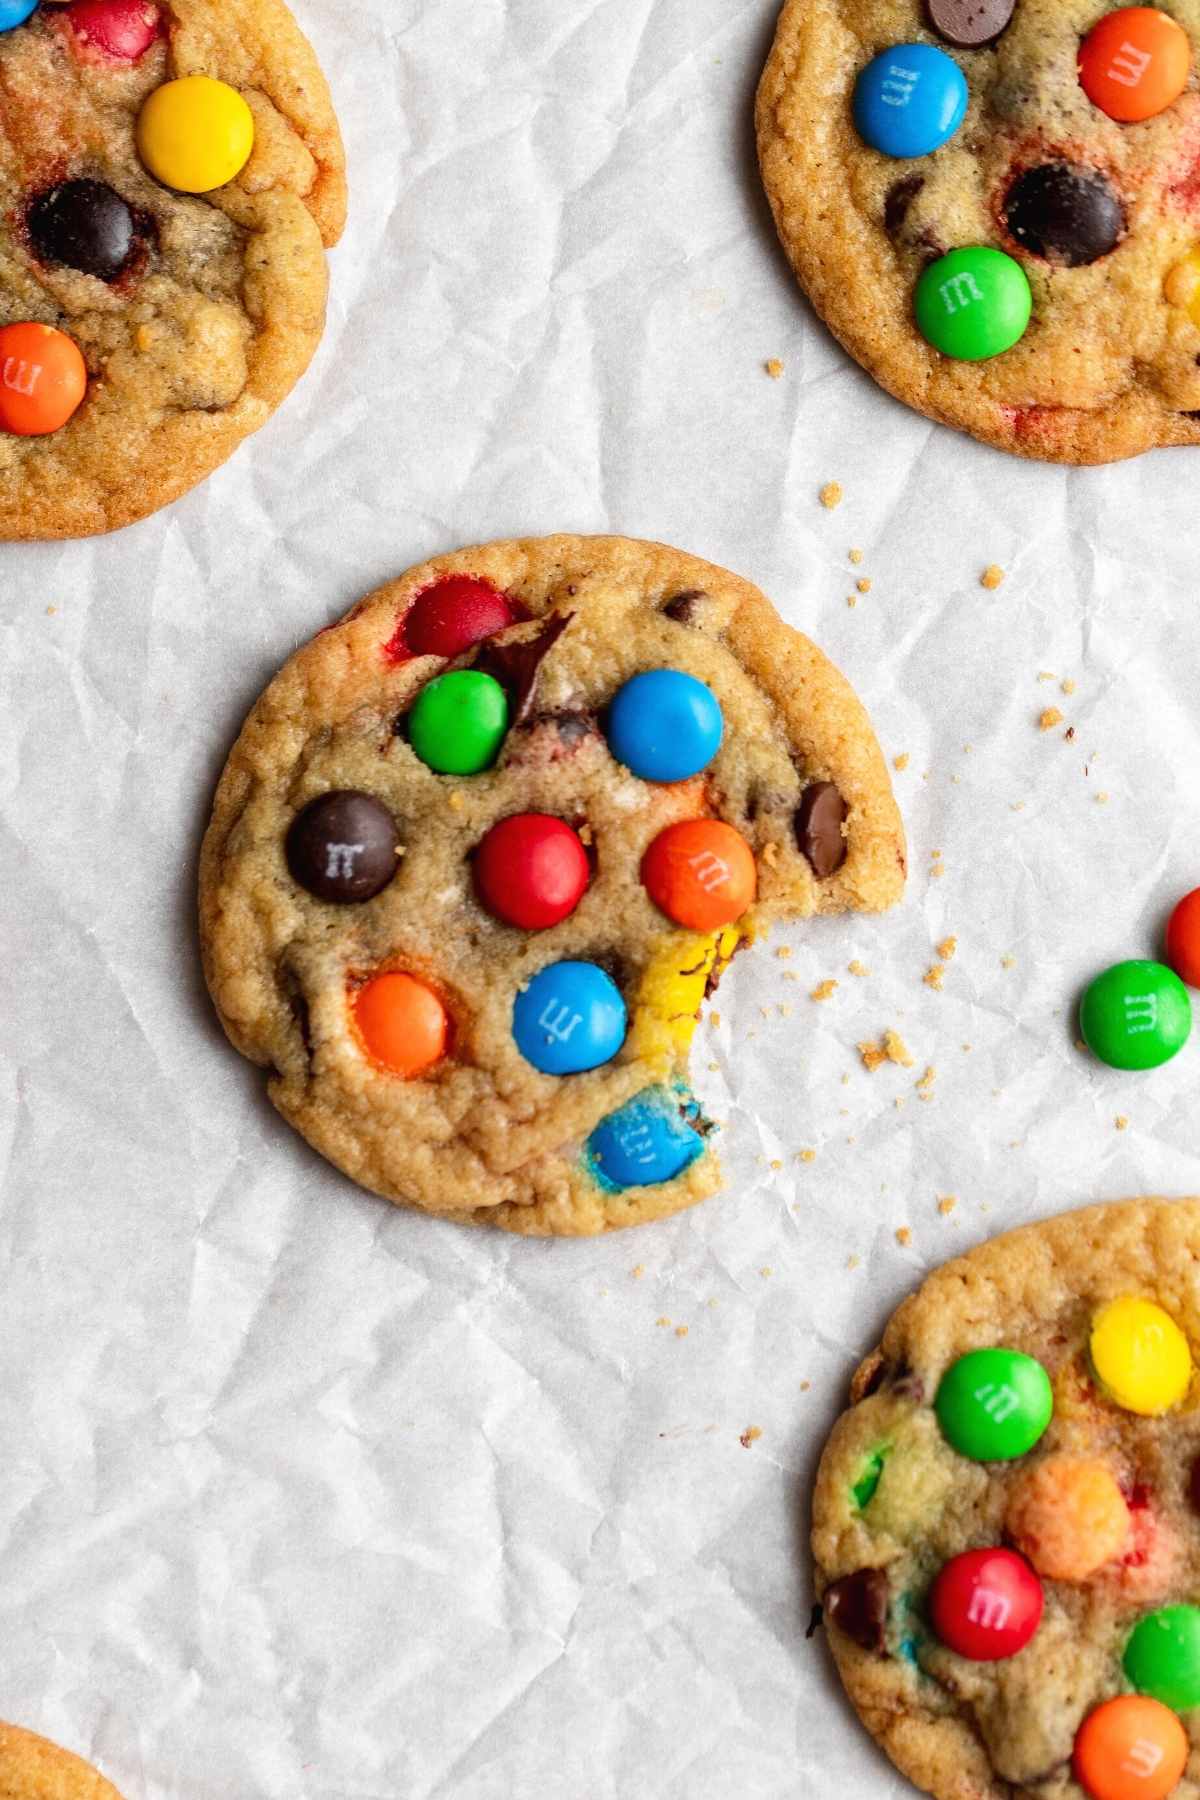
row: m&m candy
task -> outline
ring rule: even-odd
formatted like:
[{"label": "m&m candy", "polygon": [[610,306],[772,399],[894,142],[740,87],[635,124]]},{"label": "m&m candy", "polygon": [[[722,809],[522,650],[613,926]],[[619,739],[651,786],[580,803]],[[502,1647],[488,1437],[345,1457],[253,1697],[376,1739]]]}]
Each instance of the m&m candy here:
[{"label": "m&m candy", "polygon": [[921,157],[933,152],[957,131],[966,113],[969,89],[963,72],[946,52],[926,44],[908,42],[874,56],[859,74],[854,91],[853,114],[857,131],[870,146],[891,157],[901,159]]},{"label": "m&m candy", "polygon": [[517,996],[513,1010],[513,1035],[520,1053],[541,1072],[559,1076],[591,1070],[615,1057],[624,1040],[627,1022],[625,1005],[618,988],[606,972],[593,963],[565,960],[540,970]]},{"label": "m&m candy", "polygon": [[1082,1582],[1124,1553],[1131,1543],[1131,1515],[1115,1476],[1102,1460],[1058,1453],[1021,1471],[1011,1487],[1005,1518],[1007,1533],[1041,1577],[1063,1581]]},{"label": "m&m candy", "polygon": [[497,919],[525,930],[542,930],[554,926],[574,911],[589,883],[589,866],[586,851],[577,833],[558,817],[528,812],[501,821],[490,829],[477,849],[474,866],[475,885],[482,904]]},{"label": "m&m candy", "polygon": [[1131,1684],[1140,1692],[1179,1712],[1200,1708],[1200,1608],[1186,1603],[1164,1607],[1148,1614],[1139,1621],[1128,1641],[1123,1660],[1124,1671]]},{"label": "m&m candy", "polygon": [[371,978],[358,989],[352,1000],[354,1022],[361,1042],[371,1060],[388,1072],[407,1079],[419,1075],[439,1061],[446,1054],[450,1033],[447,1011],[438,995],[423,982],[405,972],[388,971]]},{"label": "m&m candy", "polygon": [[81,44],[116,60],[132,62],[140,58],[161,33],[160,8],[150,0],[74,0],[65,10],[66,17]]},{"label": "m&m candy", "polygon": [[919,331],[934,348],[955,360],[976,361],[989,359],[1011,348],[1023,336],[1031,317],[1032,297],[1028,279],[1019,263],[1005,253],[989,246],[968,246],[951,251],[928,266],[919,278],[915,293],[915,317]]},{"label": "m&m candy", "polygon": [[607,736],[612,755],[643,780],[661,783],[680,782],[697,774],[709,764],[721,746],[724,724],[719,701],[704,683],[681,671],[665,669],[645,672],[632,678],[619,689],[609,709]]},{"label": "m&m candy", "polygon": [[1155,1699],[1136,1695],[1121,1695],[1100,1705],[1085,1718],[1075,1738],[1072,1766],[1075,1778],[1092,1800],[1166,1800],[1185,1772],[1189,1750],[1187,1734],[1175,1714]]},{"label": "m&m candy", "polygon": [[24,23],[32,15],[39,0],[0,0],[0,32],[6,32]]},{"label": "m&m candy", "polygon": [[[1166,941],[1167,956],[1172,970],[1190,987],[1200,987],[1200,887],[1188,893],[1174,908],[1167,926]],[[1200,280],[1196,290],[1200,296]]]},{"label": "m&m candy", "polygon": [[444,577],[417,595],[402,620],[404,644],[411,655],[433,655],[446,658],[456,657],[475,644],[509,627],[524,615],[503,595],[488,582],[464,574]]},{"label": "m&m candy", "polygon": [[400,841],[395,821],[388,807],[372,795],[356,790],[335,790],[311,800],[295,818],[287,834],[285,849],[289,870],[296,882],[315,897],[337,904],[358,904],[377,896],[391,881],[399,868]]},{"label": "m&m candy", "polygon": [[1086,990],[1080,1008],[1080,1031],[1089,1048],[1104,1062],[1118,1069],[1140,1071],[1157,1067],[1174,1057],[1187,1041],[1191,1028],[1191,1006],[1187,991],[1177,975],[1161,963],[1136,959],[1115,964],[1093,980]]},{"label": "m&m candy", "polygon": [[935,1412],[944,1437],[959,1453],[975,1461],[1004,1461],[1019,1458],[1033,1448],[1049,1425],[1053,1411],[1053,1393],[1048,1373],[1036,1359],[1014,1350],[999,1347],[976,1350],[959,1358],[942,1377],[935,1400]]},{"label": "m&m candy", "polygon": [[253,115],[244,97],[226,82],[195,74],[164,83],[151,93],[142,106],[137,123],[137,148],[143,164],[156,179],[176,191],[195,194],[210,192],[233,180],[246,164],[253,150],[255,130]]},{"label": "m&m candy", "polygon": [[1079,77],[1087,97],[1111,118],[1120,122],[1144,121],[1163,111],[1177,99],[1186,85],[1191,65],[1191,46],[1184,27],[1158,9],[1142,6],[1120,6],[1100,19],[1083,40],[1079,54]]},{"label": "m&m candy", "polygon": [[20,437],[52,434],[66,424],[82,404],[87,388],[87,368],[77,343],[64,333],[43,323],[23,322],[0,328],[0,429]]},{"label": "m&m candy", "polygon": [[133,210],[119,193],[106,184],[88,177],[60,183],[39,195],[26,214],[31,247],[42,262],[69,266],[109,283],[119,278],[129,261],[137,240],[137,223]]},{"label": "m&m candy", "polygon": [[711,931],[739,919],[754,901],[757,884],[756,864],[749,844],[734,828],[718,820],[700,819],[683,821],[660,832],[644,853],[640,875],[650,899],[667,917],[694,931]]},{"label": "m&m candy", "polygon": [[408,719],[409,738],[413,751],[428,767],[440,773],[461,775],[479,773],[494,764],[507,730],[509,710],[505,691],[493,677],[476,670],[461,670],[439,676],[422,689]]},{"label": "m&m candy", "polygon": [[594,1130],[587,1142],[586,1159],[594,1177],[605,1187],[617,1190],[658,1184],[677,1177],[704,1152],[704,1139],[689,1121],[699,1109],[682,1103],[680,1094],[668,1087],[649,1088],[603,1120]]},{"label": "m&m candy", "polygon": [[1108,1303],[1095,1315],[1090,1336],[1090,1356],[1098,1381],[1120,1408],[1142,1416],[1155,1417],[1165,1414],[1185,1398],[1192,1380],[1192,1358],[1188,1340],[1173,1319],[1156,1303],[1128,1295]]},{"label": "m&m candy", "polygon": [[1013,1551],[998,1548],[970,1551],[954,1557],[943,1566],[932,1587],[929,1602],[930,1618],[939,1640],[957,1653],[973,1661],[998,1661],[1017,1654],[1035,1636],[1045,1606],[1041,1582],[1025,1560]]}]

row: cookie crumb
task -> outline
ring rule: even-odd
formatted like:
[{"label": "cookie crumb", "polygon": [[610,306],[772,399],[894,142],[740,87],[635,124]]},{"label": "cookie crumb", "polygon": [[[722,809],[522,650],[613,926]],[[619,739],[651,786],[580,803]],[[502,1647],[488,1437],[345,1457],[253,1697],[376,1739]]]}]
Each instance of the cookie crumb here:
[{"label": "cookie crumb", "polygon": [[812,1384],[810,1380],[806,1379],[800,1382],[799,1386],[802,1393],[806,1393],[811,1390]]},{"label": "cookie crumb", "polygon": [[1128,1116],[1124,1115],[1117,1115],[1114,1122],[1117,1131],[1124,1131],[1128,1128],[1129,1122]]},{"label": "cookie crumb", "polygon": [[825,979],[810,993],[810,999],[816,1002],[823,1002],[829,1000],[839,985],[835,979]]},{"label": "cookie crumb", "polygon": [[1051,707],[1044,710],[1040,715],[1038,721],[1039,729],[1044,732],[1051,730],[1063,721],[1064,714],[1056,707]]},{"label": "cookie crumb", "polygon": [[710,1024],[712,1028],[719,1028],[721,1021],[721,1012],[713,1010],[710,1014]]},{"label": "cookie crumb", "polygon": [[53,605],[48,605],[45,610],[47,616],[52,617],[57,614],[58,608]]},{"label": "cookie crumb", "polygon": [[857,606],[857,595],[848,595],[846,602],[848,608],[852,609]]},{"label": "cookie crumb", "polygon": [[1109,795],[1107,791],[1098,791],[1095,796],[1096,803],[1101,804],[1107,804],[1109,800]]},{"label": "cookie crumb", "polygon": [[936,1069],[933,1065],[929,1065],[920,1079],[915,1083],[919,1099],[923,1101],[930,1101],[933,1097],[933,1088],[936,1077]]},{"label": "cookie crumb", "polygon": [[761,1277],[765,1279],[773,1276],[773,1268],[768,1265],[764,1265],[759,1272]]},{"label": "cookie crumb", "polygon": [[889,1028],[884,1033],[880,1043],[863,1042],[856,1045],[867,1072],[873,1072],[886,1062],[891,1062],[907,1068],[914,1066],[914,1059],[898,1033]]},{"label": "cookie crumb", "polygon": [[939,962],[933,964],[928,970],[923,978],[924,984],[937,991],[942,991],[945,971],[945,965]]},{"label": "cookie crumb", "polygon": [[772,1171],[778,1171],[782,1169],[783,1164],[781,1159],[776,1158],[770,1161],[769,1166]]},{"label": "cookie crumb", "polygon": [[765,371],[772,380],[779,380],[784,372],[784,363],[778,358],[770,358],[764,364]]},{"label": "cookie crumb", "polygon": [[1061,692],[1065,695],[1072,695],[1076,690],[1076,682],[1070,678],[1064,678],[1060,684]]},{"label": "cookie crumb", "polygon": [[749,1450],[754,1442],[758,1441],[763,1435],[762,1429],[755,1425],[751,1425],[741,1434],[739,1441],[745,1449]]},{"label": "cookie crumb", "polygon": [[632,1278],[637,1279],[643,1279],[645,1272],[645,1267],[642,1263],[634,1267],[631,1271]]},{"label": "cookie crumb", "polygon": [[819,492],[819,499],[822,506],[828,510],[836,508],[841,502],[843,498],[843,489],[840,483],[836,481],[830,481],[822,486]]},{"label": "cookie crumb", "polygon": [[777,1010],[779,1016],[786,1018],[791,1016],[793,1010],[790,1003],[778,1003]]},{"label": "cookie crumb", "polygon": [[938,1212],[943,1216],[949,1216],[955,1209],[957,1205],[957,1197],[953,1195],[948,1195],[939,1198],[938,1203]]},{"label": "cookie crumb", "polygon": [[661,1316],[656,1321],[656,1326],[660,1328],[669,1328],[672,1322],[669,1317]]},{"label": "cookie crumb", "polygon": [[871,591],[872,583],[871,578],[865,577],[860,577],[856,583],[856,587],[859,593],[865,595]]},{"label": "cookie crumb", "polygon": [[860,548],[851,548],[848,553],[849,561],[855,565],[861,565],[864,559],[864,551]]},{"label": "cookie crumb", "polygon": [[856,959],[848,963],[848,972],[853,976],[860,978],[864,978],[869,976],[871,972],[868,966]]},{"label": "cookie crumb", "polygon": [[1000,966],[1007,970],[1016,966],[1016,957],[1010,954],[1006,954],[1000,958]]},{"label": "cookie crumb", "polygon": [[685,1323],[675,1327],[675,1336],[678,1338],[685,1338],[689,1332],[689,1328]]},{"label": "cookie crumb", "polygon": [[810,1164],[815,1160],[816,1154],[816,1150],[808,1147],[797,1152],[795,1160],[804,1164]]},{"label": "cookie crumb", "polygon": [[1005,570],[994,563],[988,565],[982,572],[980,576],[980,585],[987,590],[993,591],[999,588],[1005,578]]},{"label": "cookie crumb", "polygon": [[774,954],[778,959],[786,959],[791,957],[793,953],[791,945],[781,945],[776,947]]},{"label": "cookie crumb", "polygon": [[853,1270],[859,1267],[861,1260],[859,1256],[855,1255],[851,1255],[847,1260],[846,1266],[847,1270]]},{"label": "cookie crumb", "polygon": [[943,877],[946,871],[943,863],[935,862],[930,868],[929,873],[931,878],[939,878]]},{"label": "cookie crumb", "polygon": [[910,753],[898,753],[893,759],[893,768],[898,772],[902,772],[907,769],[910,761]]},{"label": "cookie crumb", "polygon": [[953,960],[957,950],[957,936],[949,936],[940,942],[936,947],[938,957],[945,961]]},{"label": "cookie crumb", "polygon": [[898,1244],[902,1246],[907,1246],[911,1244],[912,1240],[912,1232],[910,1228],[905,1226],[897,1228],[895,1232],[895,1237]]}]

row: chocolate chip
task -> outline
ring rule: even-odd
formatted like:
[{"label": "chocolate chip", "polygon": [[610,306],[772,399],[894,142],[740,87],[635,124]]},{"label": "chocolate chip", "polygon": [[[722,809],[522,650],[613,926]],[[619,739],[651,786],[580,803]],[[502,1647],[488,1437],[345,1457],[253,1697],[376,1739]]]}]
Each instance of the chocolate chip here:
[{"label": "chocolate chip", "polygon": [[852,1397],[855,1404],[875,1394],[891,1377],[893,1372],[889,1364],[882,1354],[876,1353],[873,1360],[863,1365],[855,1376],[852,1388]]},{"label": "chocolate chip", "polygon": [[1026,170],[1011,184],[1005,204],[1007,227],[1014,239],[1025,249],[1052,262],[1072,267],[1090,264],[1114,250],[1126,227],[1123,207],[1107,178],[1097,170],[1056,161]]},{"label": "chocolate chip", "polygon": [[600,737],[599,726],[595,714],[584,708],[565,708],[528,713],[517,729],[508,735],[501,762],[519,764],[552,763],[562,761],[574,755],[587,740]]},{"label": "chocolate chip", "polygon": [[479,646],[471,661],[472,667],[490,675],[504,687],[509,695],[511,725],[520,726],[531,713],[539,668],[543,659],[570,623],[574,615],[556,613],[543,620],[535,635],[508,642],[489,640]]},{"label": "chocolate chip", "polygon": [[886,231],[893,236],[897,235],[905,222],[910,206],[925,184],[925,176],[919,173],[911,173],[894,181],[889,188],[884,203],[884,223]]},{"label": "chocolate chip", "polygon": [[886,1630],[889,1599],[889,1585],[886,1572],[877,1568],[863,1568],[832,1583],[823,1596],[824,1615],[828,1622],[865,1650],[884,1657],[887,1653]]},{"label": "chocolate chip", "polygon": [[56,185],[37,197],[28,211],[28,228],[33,248],[43,262],[69,266],[107,282],[116,281],[128,264],[138,243],[138,216],[120,194],[104,183],[91,179],[77,179]]},{"label": "chocolate chip", "polygon": [[668,600],[662,609],[664,615],[679,623],[689,625],[695,623],[699,609],[699,604],[706,596],[702,590],[694,589],[681,592]]},{"label": "chocolate chip", "polygon": [[361,903],[380,893],[394,877],[398,866],[399,837],[393,816],[386,806],[369,794],[351,790],[336,790],[311,801],[295,818],[286,837],[286,855],[290,872],[299,885],[320,899],[339,904]]},{"label": "chocolate chip", "polygon": [[960,48],[976,48],[992,42],[1007,28],[1014,12],[1016,0],[927,0],[929,19],[934,29],[945,41]]},{"label": "chocolate chip", "polygon": [[841,829],[849,810],[838,790],[831,781],[815,782],[805,789],[795,816],[795,832],[800,849],[810,863],[817,877],[823,879],[835,873],[845,860],[848,846]]}]

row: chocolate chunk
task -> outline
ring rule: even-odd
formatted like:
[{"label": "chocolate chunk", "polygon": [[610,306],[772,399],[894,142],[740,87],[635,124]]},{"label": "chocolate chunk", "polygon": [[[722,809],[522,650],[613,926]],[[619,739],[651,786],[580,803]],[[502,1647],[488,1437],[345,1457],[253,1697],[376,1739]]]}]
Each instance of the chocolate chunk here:
[{"label": "chocolate chunk", "polygon": [[583,707],[530,712],[521,722],[518,728],[509,734],[502,757],[503,762],[525,764],[558,762],[573,756],[587,740],[600,737],[598,721],[593,713]]},{"label": "chocolate chunk", "polygon": [[541,662],[575,615],[555,613],[544,619],[535,635],[509,642],[489,640],[480,645],[471,662],[472,667],[490,675],[504,687],[509,696],[511,726],[522,725],[532,710],[535,687]]},{"label": "chocolate chunk", "polygon": [[77,179],[56,185],[37,197],[28,211],[28,227],[33,250],[44,263],[66,265],[109,282],[116,280],[127,267],[138,243],[139,217],[117,191],[94,179]]},{"label": "chocolate chunk", "polygon": [[391,811],[372,795],[352,790],[336,790],[311,801],[295,818],[286,837],[286,855],[290,872],[297,883],[318,898],[338,904],[360,903],[370,899],[386,888],[398,869],[399,836]]},{"label": "chocolate chunk", "polygon": [[826,1590],[822,1601],[826,1620],[863,1649],[881,1656],[887,1655],[886,1630],[889,1599],[889,1585],[886,1571],[876,1568],[863,1568],[834,1582]]},{"label": "chocolate chunk", "polygon": [[795,816],[795,832],[800,849],[810,863],[817,877],[823,879],[835,873],[845,860],[848,846],[841,829],[849,810],[835,785],[827,781],[814,783],[805,789]]},{"label": "chocolate chunk", "polygon": [[910,206],[925,184],[925,176],[919,173],[911,173],[894,181],[889,188],[884,202],[884,223],[886,231],[893,236],[897,235],[905,222]]},{"label": "chocolate chunk", "polygon": [[963,49],[977,48],[993,42],[1007,27],[1015,10],[1016,0],[927,0],[928,15],[934,30],[948,43]]},{"label": "chocolate chunk", "polygon": [[1107,178],[1097,170],[1055,161],[1026,170],[1011,184],[1005,204],[1007,227],[1014,239],[1029,252],[1055,263],[1071,267],[1087,265],[1112,252],[1126,229],[1123,207]]},{"label": "chocolate chunk", "polygon": [[669,599],[662,609],[664,615],[681,624],[693,624],[697,617],[700,603],[706,596],[702,590],[695,589],[682,592]]}]

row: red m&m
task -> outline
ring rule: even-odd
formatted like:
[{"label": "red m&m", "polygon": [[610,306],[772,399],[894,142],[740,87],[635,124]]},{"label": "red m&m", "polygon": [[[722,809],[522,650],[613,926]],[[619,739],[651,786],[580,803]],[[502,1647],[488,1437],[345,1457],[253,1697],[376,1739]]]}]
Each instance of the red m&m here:
[{"label": "red m&m", "polygon": [[508,598],[485,580],[465,575],[448,575],[417,595],[404,616],[401,629],[403,644],[411,656],[433,655],[450,658],[519,621],[524,615]]},{"label": "red m&m", "polygon": [[490,829],[478,847],[474,868],[476,888],[482,905],[497,919],[525,930],[544,930],[558,923],[574,911],[587,887],[590,873],[587,856],[578,834],[562,820],[549,815],[528,812],[501,821]]},{"label": "red m&m", "polygon": [[81,44],[92,48],[111,58],[131,62],[138,60],[160,34],[161,24],[159,7],[148,0],[74,0],[64,14]]},{"label": "red m&m", "polygon": [[1005,1548],[975,1550],[954,1557],[943,1566],[931,1589],[929,1604],[931,1621],[938,1638],[950,1649],[973,1661],[998,1661],[1015,1655],[1030,1642],[1040,1623],[1044,1606],[1042,1583],[1023,1557]]}]

